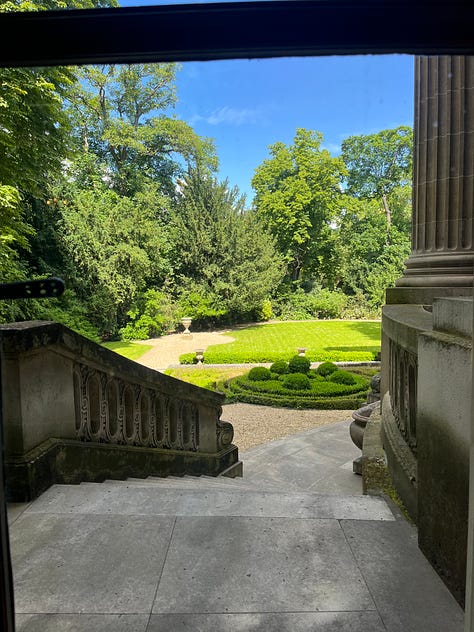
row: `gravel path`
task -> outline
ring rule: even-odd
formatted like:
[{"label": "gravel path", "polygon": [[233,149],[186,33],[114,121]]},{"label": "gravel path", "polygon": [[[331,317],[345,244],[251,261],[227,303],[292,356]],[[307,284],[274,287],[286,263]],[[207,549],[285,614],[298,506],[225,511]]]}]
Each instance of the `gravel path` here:
[{"label": "gravel path", "polygon": [[164,370],[170,366],[179,364],[179,357],[185,353],[193,352],[197,349],[206,349],[209,345],[230,343],[234,341],[233,337],[225,334],[225,330],[217,332],[201,332],[188,334],[186,335],[181,333],[171,334],[157,338],[139,342],[153,347],[137,360],[138,362],[153,369],[160,370]]},{"label": "gravel path", "polygon": [[232,423],[234,428],[234,438],[233,443],[238,446],[239,452],[243,452],[257,445],[278,439],[320,426],[343,421],[351,419],[352,410],[300,410],[284,408],[278,408],[241,403],[224,405],[221,419]]}]

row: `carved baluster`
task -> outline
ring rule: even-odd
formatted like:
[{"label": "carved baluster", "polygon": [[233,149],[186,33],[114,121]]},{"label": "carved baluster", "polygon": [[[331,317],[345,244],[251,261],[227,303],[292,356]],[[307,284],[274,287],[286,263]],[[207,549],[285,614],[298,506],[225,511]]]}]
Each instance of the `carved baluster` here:
[{"label": "carved baluster", "polygon": [[120,408],[120,402],[119,387],[116,379],[113,378],[108,380],[105,393],[106,397],[107,419],[106,429],[107,435],[107,439],[112,443],[118,443],[120,439],[119,412]]},{"label": "carved baluster", "polygon": [[101,434],[101,388],[100,377],[97,371],[91,369],[88,374],[87,383],[88,413],[88,431],[90,439],[99,442]]},{"label": "carved baluster", "polygon": [[162,399],[162,410],[163,416],[162,420],[163,434],[163,447],[168,448],[172,447],[171,444],[171,430],[170,407],[170,400],[167,396]]},{"label": "carved baluster", "polygon": [[108,380],[107,374],[102,372],[99,374],[100,378],[100,432],[99,441],[106,442],[109,434],[108,429],[108,411],[107,394],[106,392]]},{"label": "carved baluster", "polygon": [[80,430],[77,434],[81,440],[90,440],[89,423],[89,402],[87,385],[89,376],[89,368],[84,365],[80,365],[80,370],[81,382],[80,391],[81,395],[80,410],[81,419],[80,424]]},{"label": "carved baluster", "polygon": [[190,402],[189,407],[190,422],[189,435],[189,449],[193,451],[199,450],[199,412],[198,407],[194,404]]},{"label": "carved baluster", "polygon": [[151,425],[150,421],[151,415],[150,404],[151,398],[148,390],[142,389],[139,400],[139,413],[140,417],[139,434],[139,444],[142,446],[148,446],[151,442]]},{"label": "carved baluster", "polygon": [[185,406],[186,408],[186,403],[181,401],[180,400],[175,408],[176,430],[176,449],[184,449],[183,431],[183,427],[184,421],[183,417],[186,413]]},{"label": "carved baluster", "polygon": [[126,442],[125,437],[125,417],[126,413],[125,408],[125,391],[126,385],[123,380],[119,380],[118,384],[119,396],[118,426],[117,443],[121,444]]}]

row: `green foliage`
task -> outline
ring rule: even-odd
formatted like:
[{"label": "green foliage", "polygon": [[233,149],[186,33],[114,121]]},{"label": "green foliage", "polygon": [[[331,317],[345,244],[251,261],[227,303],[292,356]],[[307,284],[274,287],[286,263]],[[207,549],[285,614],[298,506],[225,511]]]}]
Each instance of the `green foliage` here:
[{"label": "green foliage", "polygon": [[171,297],[164,293],[154,289],[150,289],[140,296],[128,313],[130,321],[119,333],[122,340],[143,340],[156,337],[165,333],[169,333],[175,330],[179,322],[177,315],[177,308],[172,302]]},{"label": "green foliage", "polygon": [[272,376],[269,368],[263,367],[253,367],[249,372],[247,378],[251,381],[262,381],[271,380]]},{"label": "green foliage", "polygon": [[47,179],[44,174],[60,174],[62,160],[68,155],[68,120],[64,113],[62,99],[70,88],[74,79],[71,69],[59,68],[0,68],[0,154],[3,158],[0,162],[0,184],[12,186],[23,193],[39,197],[44,195]]},{"label": "green foliage", "polygon": [[86,297],[91,322],[104,333],[115,334],[126,315],[145,288],[148,279],[155,278],[160,271],[168,246],[156,219],[154,209],[141,204],[140,197],[133,199],[120,196],[110,189],[76,190],[72,186],[67,197],[58,198],[56,203],[60,217],[58,225],[58,237],[63,249],[74,268],[71,272],[81,295]]},{"label": "green foliage", "polygon": [[286,374],[290,371],[289,370],[288,362],[284,360],[279,360],[275,362],[270,366],[270,371],[275,374],[282,375]]},{"label": "green foliage", "polygon": [[364,198],[381,198],[389,193],[396,187],[410,182],[411,177],[413,146],[413,133],[411,127],[401,126],[394,129],[388,129],[369,135],[351,136],[342,142],[342,155],[348,170],[347,184],[350,193]]},{"label": "green foliage", "polygon": [[113,188],[122,195],[132,195],[143,188],[144,183],[150,180],[160,183],[162,191],[173,197],[176,179],[184,174],[183,160],[188,168],[198,166],[203,170],[217,168],[217,161],[211,141],[200,137],[184,122],[164,114],[174,108],[177,99],[175,78],[178,66],[172,63],[153,63],[149,64],[128,64],[113,66],[84,66],[80,73],[81,81],[69,95],[71,117],[76,121],[74,128],[77,145],[86,150],[92,150],[107,167],[108,177]]},{"label": "green foliage", "polygon": [[332,362],[324,362],[318,366],[316,370],[318,374],[324,377],[326,377],[334,372],[338,370],[338,369],[337,365]]},{"label": "green foliage", "polygon": [[313,289],[309,292],[305,292],[302,288],[298,288],[292,292],[280,295],[275,303],[275,313],[278,318],[295,320],[328,319],[341,318],[348,301],[347,296],[340,291],[332,291],[328,289],[320,288]]},{"label": "green foliage", "polygon": [[332,240],[331,223],[337,213],[341,182],[346,170],[341,159],[332,157],[327,150],[322,149],[322,134],[301,128],[296,130],[293,144],[288,146],[281,142],[269,146],[270,156],[256,170],[251,183],[256,192],[254,204],[258,216],[262,218],[276,239],[278,248],[285,258],[288,268],[288,277],[294,281],[310,274],[320,273],[327,268],[328,245]]},{"label": "green foliage", "polygon": [[235,401],[279,407],[329,409],[355,409],[365,403],[369,385],[369,381],[366,377],[354,375],[355,383],[351,385],[339,384],[325,380],[320,375],[318,379],[309,379],[308,375],[294,373],[282,376],[278,379],[263,380],[257,381],[248,379],[248,374],[229,380],[225,393],[228,402]]},{"label": "green foliage", "polygon": [[308,357],[296,355],[289,360],[288,364],[288,368],[290,373],[301,373],[305,374],[310,370],[311,362]]},{"label": "green foliage", "polygon": [[243,322],[261,313],[264,302],[281,280],[283,272],[281,262],[275,251],[273,241],[252,212],[243,210],[245,201],[236,188],[231,188],[226,180],[221,183],[212,177],[193,172],[183,181],[181,193],[178,197],[173,220],[173,231],[176,257],[173,262],[175,282],[180,288],[179,301],[181,306],[197,325],[238,322]]},{"label": "green foliage", "polygon": [[267,298],[263,300],[259,310],[258,309],[257,317],[259,321],[266,321],[273,317],[273,313],[272,304],[271,300]]},{"label": "green foliage", "polygon": [[34,317],[41,320],[48,320],[58,322],[95,342],[100,342],[100,336],[98,330],[90,322],[88,318],[87,308],[83,302],[78,299],[72,290],[67,289],[59,298],[37,301],[37,304]]},{"label": "green foliage", "polygon": [[294,372],[284,376],[283,380],[283,387],[293,390],[306,390],[311,388],[311,382],[309,378],[306,374],[298,372]]},{"label": "green foliage", "polygon": [[328,378],[330,381],[339,384],[352,385],[357,383],[356,377],[347,371],[339,370],[331,372]]}]

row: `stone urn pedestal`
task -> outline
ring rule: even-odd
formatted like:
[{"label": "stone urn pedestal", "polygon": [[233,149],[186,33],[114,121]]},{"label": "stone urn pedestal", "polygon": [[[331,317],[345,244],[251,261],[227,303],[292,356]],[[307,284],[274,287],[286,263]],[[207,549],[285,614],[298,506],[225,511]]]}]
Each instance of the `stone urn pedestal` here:
[{"label": "stone urn pedestal", "polygon": [[183,317],[181,320],[184,330],[181,337],[191,339],[192,335],[189,329],[190,326],[192,322],[192,318],[190,317]]},{"label": "stone urn pedestal", "polygon": [[[352,413],[352,417],[353,421],[350,425],[349,430],[351,438],[354,444],[362,451],[363,439],[365,428],[372,412],[378,407],[380,407],[380,400],[376,400],[363,406]],[[362,475],[362,455],[353,461],[353,472],[359,475]]]}]

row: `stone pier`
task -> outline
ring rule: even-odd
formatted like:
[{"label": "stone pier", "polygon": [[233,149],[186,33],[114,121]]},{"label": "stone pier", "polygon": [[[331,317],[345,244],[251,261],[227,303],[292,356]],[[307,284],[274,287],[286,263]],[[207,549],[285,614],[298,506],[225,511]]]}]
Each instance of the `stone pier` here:
[{"label": "stone pier", "polygon": [[382,320],[382,438],[393,482],[417,526],[420,547],[460,603],[464,604],[466,568],[471,391],[472,311],[474,246],[473,241],[474,189],[474,58],[458,56],[423,57],[415,59],[415,103],[412,250],[403,275],[393,288],[388,289]]}]

